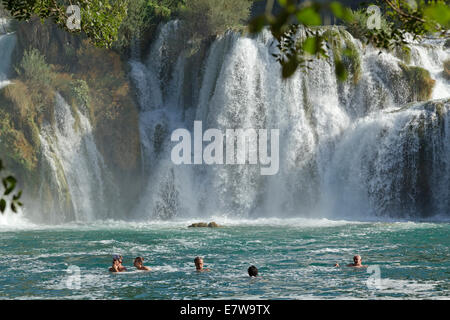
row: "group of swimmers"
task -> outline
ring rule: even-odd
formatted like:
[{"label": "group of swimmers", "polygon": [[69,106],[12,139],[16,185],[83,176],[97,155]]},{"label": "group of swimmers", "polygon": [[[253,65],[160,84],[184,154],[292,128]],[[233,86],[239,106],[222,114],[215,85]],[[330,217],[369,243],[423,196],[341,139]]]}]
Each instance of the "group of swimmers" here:
[{"label": "group of swimmers", "polygon": [[[111,272],[123,272],[128,270],[122,265],[123,257],[119,255],[113,255],[112,267],[108,270]],[[203,258],[197,256],[194,260],[195,267],[197,272],[211,271],[209,269],[204,267],[204,263]],[[140,257],[136,257],[133,264],[138,270],[151,271],[151,268],[143,265],[144,258]],[[353,258],[353,264],[348,264],[347,267],[363,268],[368,266],[362,264],[362,259],[360,255],[355,255]],[[248,273],[250,277],[257,277],[258,273],[258,269],[253,265],[248,268]],[[340,267],[339,263],[335,263],[334,267]]]},{"label": "group of swimmers", "polygon": [[[122,272],[127,271],[126,267],[123,266],[123,257],[118,255],[114,255],[113,258],[112,263],[112,267],[108,269],[111,272]],[[151,271],[151,268],[147,267],[143,265],[144,258],[140,257],[136,257],[133,264],[138,270]]]}]

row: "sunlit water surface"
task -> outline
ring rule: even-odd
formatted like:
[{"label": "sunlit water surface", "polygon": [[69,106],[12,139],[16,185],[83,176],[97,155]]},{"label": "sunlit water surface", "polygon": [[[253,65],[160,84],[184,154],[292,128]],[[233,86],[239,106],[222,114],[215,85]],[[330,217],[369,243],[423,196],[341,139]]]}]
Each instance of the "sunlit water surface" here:
[{"label": "sunlit water surface", "polygon": [[[217,219],[226,227],[215,229],[186,228],[191,221],[157,223],[101,222],[93,224],[76,224],[53,227],[22,224],[0,225],[0,298],[7,299],[309,299],[336,299],[419,298],[448,299],[450,295],[450,258],[449,245],[450,223],[412,222],[357,222],[299,219],[288,220],[284,219],[236,220]],[[349,264],[355,252],[362,255],[364,264],[380,267],[380,282],[371,282],[376,273],[368,273],[366,269],[334,268],[334,263]],[[124,255],[124,264],[131,272],[112,274],[108,272],[112,254]],[[154,268],[152,272],[135,271],[132,265],[132,258],[143,255],[146,265]],[[195,273],[193,260],[196,255],[204,256],[205,265],[211,272]],[[260,278],[250,279],[246,274],[247,267],[252,264],[259,268]],[[80,271],[80,282],[76,278],[77,266]]]}]

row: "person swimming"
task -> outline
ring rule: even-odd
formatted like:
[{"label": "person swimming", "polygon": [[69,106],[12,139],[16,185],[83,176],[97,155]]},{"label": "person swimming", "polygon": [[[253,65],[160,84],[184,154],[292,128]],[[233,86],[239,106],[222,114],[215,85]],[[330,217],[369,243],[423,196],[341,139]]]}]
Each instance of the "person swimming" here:
[{"label": "person swimming", "polygon": [[362,265],[362,259],[360,255],[355,255],[353,258],[354,263],[352,264],[348,264],[347,267],[363,268],[367,267],[366,265]]},{"label": "person swimming", "polygon": [[134,261],[134,265],[138,270],[151,271],[151,268],[147,267],[143,265],[144,258],[140,257],[136,257]]},{"label": "person swimming", "polygon": [[126,266],[125,268],[122,264],[123,262],[123,258],[120,254],[120,256],[118,256],[119,260],[119,270],[120,272],[127,271]]},{"label": "person swimming", "polygon": [[123,269],[125,269],[126,270],[122,265],[123,268],[122,270],[121,266],[120,257],[121,256],[115,255],[113,257],[112,263],[112,267],[110,268],[109,269],[110,272],[120,272],[125,271]]},{"label": "person swimming", "polygon": [[253,265],[248,268],[248,273],[250,277],[257,277],[258,273],[258,269]]},{"label": "person swimming", "polygon": [[202,258],[198,256],[194,259],[194,261],[197,273],[198,272],[211,271],[207,268],[203,268],[204,264],[203,258]]}]

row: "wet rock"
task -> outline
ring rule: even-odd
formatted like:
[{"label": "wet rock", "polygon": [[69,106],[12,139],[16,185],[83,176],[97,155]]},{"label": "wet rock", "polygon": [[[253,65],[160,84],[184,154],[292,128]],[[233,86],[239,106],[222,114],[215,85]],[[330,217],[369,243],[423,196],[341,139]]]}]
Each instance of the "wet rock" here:
[{"label": "wet rock", "polygon": [[222,227],[219,225],[215,222],[205,223],[207,222],[201,222],[197,223],[194,223],[187,227],[192,228],[215,228]]}]

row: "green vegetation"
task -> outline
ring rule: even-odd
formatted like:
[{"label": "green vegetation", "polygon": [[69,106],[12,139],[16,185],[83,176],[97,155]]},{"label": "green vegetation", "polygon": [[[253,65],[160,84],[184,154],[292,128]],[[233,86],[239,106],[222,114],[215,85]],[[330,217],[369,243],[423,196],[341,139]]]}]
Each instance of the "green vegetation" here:
[{"label": "green vegetation", "polygon": [[248,20],[251,6],[253,1],[249,0],[189,0],[181,12],[181,17],[184,21],[185,25],[185,29],[188,33],[189,38],[201,39],[205,39],[211,36],[224,33],[226,30],[243,26]]},{"label": "green vegetation", "polygon": [[36,49],[32,49],[25,51],[22,60],[19,65],[16,69],[17,74],[21,77],[29,80],[33,85],[40,86],[47,86],[51,85],[52,81],[53,75],[50,65],[47,64],[43,55]]},{"label": "green vegetation", "polygon": [[127,10],[127,15],[120,27],[117,40],[114,45],[120,49],[130,46],[134,40],[142,38],[145,34],[154,30],[160,22],[168,20],[175,17],[180,9],[182,9],[187,0],[134,0],[129,2]]},{"label": "green vegetation", "polygon": [[377,37],[381,35],[388,35],[392,33],[392,23],[389,23],[384,16],[380,16],[380,29],[372,29],[368,28],[368,21],[370,16],[366,9],[359,9],[351,12],[351,19],[344,21],[344,23],[350,33],[356,38],[364,42],[368,43],[375,40],[374,37]]},{"label": "green vegetation", "polygon": [[358,83],[362,72],[362,61],[358,49],[347,32],[340,29],[327,29],[322,36],[325,41],[327,41],[327,45],[331,48],[334,55],[334,60],[336,68],[340,68],[344,71],[340,72],[336,69],[336,74],[340,75],[340,80],[346,80],[350,76],[354,84]]},{"label": "green vegetation", "polygon": [[78,105],[83,105],[88,106],[88,105],[90,101],[88,84],[83,80],[77,79],[79,80],[74,80],[72,83],[71,89],[72,89],[71,95],[75,98]]},{"label": "green vegetation", "polygon": [[[327,40],[318,32],[314,32],[312,28],[321,24],[321,13],[328,12],[354,29],[357,36],[376,47],[391,50],[396,47],[406,45],[410,34],[415,38],[431,33],[445,36],[450,26],[450,7],[443,0],[429,1],[419,1],[416,6],[411,6],[411,1],[405,0],[394,1],[388,0],[382,0],[374,1],[373,4],[378,5],[385,19],[384,26],[382,21],[380,29],[365,27],[360,27],[370,18],[360,12],[354,12],[337,1],[326,2],[312,1],[298,3],[294,0],[277,0],[282,8],[275,16],[272,12],[274,1],[268,0],[265,14],[255,18],[250,22],[249,30],[254,33],[260,32],[264,26],[268,26],[273,35],[280,43],[278,47],[281,52],[275,56],[282,66],[284,78],[290,77],[298,68],[305,68],[305,53],[319,57],[326,57],[322,44]],[[341,61],[336,64],[336,73],[339,79],[345,79],[345,67]],[[299,28],[303,28],[307,35],[307,39],[297,39],[296,35]]]},{"label": "green vegetation", "polygon": [[[130,0],[79,0],[74,3],[70,0],[60,0],[56,1],[50,0],[41,1],[35,0],[2,0],[3,8],[8,11],[11,16],[20,21],[29,21],[34,15],[43,20],[50,19],[61,28],[72,33],[83,33],[96,45],[102,47],[111,47],[113,42],[117,40],[119,28],[123,20],[126,16],[127,7]],[[66,25],[70,17],[73,23],[73,12],[67,13],[67,6],[75,4],[80,7],[81,22],[80,29],[70,28]]]}]

